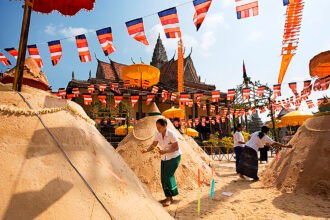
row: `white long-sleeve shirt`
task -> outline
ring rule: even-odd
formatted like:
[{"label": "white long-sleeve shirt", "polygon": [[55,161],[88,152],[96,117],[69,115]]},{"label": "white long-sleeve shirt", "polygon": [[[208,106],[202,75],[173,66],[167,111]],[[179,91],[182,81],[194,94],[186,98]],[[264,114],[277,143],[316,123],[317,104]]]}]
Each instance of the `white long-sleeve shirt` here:
[{"label": "white long-sleeve shirt", "polygon": [[259,148],[263,148],[265,144],[271,144],[275,142],[269,136],[265,134],[263,138],[261,140],[258,135],[259,133],[260,132],[256,132],[252,134],[251,133],[250,140],[246,143],[246,147],[247,146],[253,149],[257,152]]},{"label": "white long-sleeve shirt", "polygon": [[244,144],[240,144],[239,142],[245,142],[244,138],[241,132],[240,131],[236,131],[234,135],[233,134],[234,143],[234,147],[240,146],[238,147],[244,147]]}]

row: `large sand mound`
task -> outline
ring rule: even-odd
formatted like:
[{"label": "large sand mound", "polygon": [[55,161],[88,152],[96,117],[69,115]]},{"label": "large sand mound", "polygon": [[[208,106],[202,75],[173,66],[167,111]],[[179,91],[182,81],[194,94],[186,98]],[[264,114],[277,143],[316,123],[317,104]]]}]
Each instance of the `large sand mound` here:
[{"label": "large sand mound", "polygon": [[[156,120],[163,116],[149,116],[140,120],[139,123],[135,126],[134,131],[125,138],[118,146],[117,150],[142,182],[146,184],[152,192],[160,192],[162,191],[160,179],[160,154],[155,150],[145,154],[142,153],[142,149],[148,147],[153,142],[156,131]],[[210,183],[211,171],[209,165],[208,167],[210,161],[205,153],[197,148],[199,148],[195,141],[189,137],[183,137],[174,127],[172,123],[168,120],[168,127],[177,133],[179,140],[179,145],[183,153],[180,165],[175,175],[179,189],[193,189],[197,188],[197,173],[199,168],[202,172],[202,179],[204,179],[206,183]]]},{"label": "large sand mound", "polygon": [[[0,219],[111,219],[107,213],[84,183],[77,173],[70,165],[47,131],[36,116],[27,116],[20,113],[13,114],[5,113],[1,110],[0,115],[0,165],[1,169],[0,176]],[[63,146],[71,161],[86,179],[94,190],[96,194],[115,219],[171,219],[170,215],[155,201],[151,197],[147,190],[119,155],[97,130],[93,124],[89,123],[69,110],[62,110],[55,113],[49,113],[42,115],[42,119]],[[61,100],[43,91],[24,86],[22,94],[35,109],[62,107],[67,104],[67,100]],[[27,105],[16,92],[10,91],[11,85],[0,84],[0,107],[8,106],[27,109]],[[81,107],[73,102],[69,102],[82,116],[87,116]]]},{"label": "large sand mound", "polygon": [[264,172],[264,181],[269,184],[274,184],[280,189],[287,192],[299,192],[317,195],[321,195],[330,198],[330,116],[317,116],[306,121],[303,126],[301,126],[293,138],[289,143],[293,145],[293,149],[283,150],[280,152],[278,161],[273,161],[269,168]]}]

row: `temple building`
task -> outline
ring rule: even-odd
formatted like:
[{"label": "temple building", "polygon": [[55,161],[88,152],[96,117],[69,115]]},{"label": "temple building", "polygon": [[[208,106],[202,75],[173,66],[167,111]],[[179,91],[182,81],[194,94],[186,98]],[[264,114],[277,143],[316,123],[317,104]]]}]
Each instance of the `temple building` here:
[{"label": "temple building", "polygon": [[[131,108],[130,97],[133,94],[142,94],[143,104],[145,102],[147,93],[151,91],[141,91],[135,88],[124,89],[123,86],[124,83],[120,77],[121,75],[122,69],[131,64],[125,64],[109,59],[109,62],[105,62],[97,59],[98,64],[95,76],[95,78],[91,76],[91,71],[87,80],[76,79],[73,72],[72,75],[72,79],[67,86],[67,92],[70,93],[73,88],[79,88],[80,94],[86,93],[89,86],[103,84],[118,83],[120,92],[123,96],[123,100],[119,108],[114,108],[114,102],[113,97],[114,91],[109,89],[105,90],[104,93],[110,96],[107,99],[108,103],[106,107],[96,104],[88,105],[84,105],[82,96],[73,100],[81,105],[89,116],[94,119],[108,117],[111,119],[121,117],[139,119],[138,110],[138,104]],[[202,82],[195,68],[192,57],[192,49],[189,54],[184,59],[184,91],[189,93],[191,98],[195,101],[195,92],[201,92],[204,94],[200,101],[206,105],[206,109],[199,108],[195,102],[192,107],[186,108],[186,119],[192,119],[203,116],[215,115],[219,105],[224,105],[226,94],[221,92],[221,98],[219,103],[213,103],[216,107],[216,111],[210,113],[211,93],[216,89],[215,85],[212,85]],[[175,59],[175,54],[170,60],[168,57],[160,37],[158,37],[153,53],[150,65],[157,67],[160,71],[160,79],[158,84],[156,85],[159,89],[158,95],[154,99],[158,107],[161,112],[174,106],[178,106],[178,102],[171,102],[169,98],[166,102],[162,102],[162,99],[160,93],[164,89],[170,92],[178,92],[178,76],[177,72],[178,66],[178,60]],[[142,110],[143,117],[148,107],[144,104]],[[93,100],[97,100],[97,94],[93,94]]]}]

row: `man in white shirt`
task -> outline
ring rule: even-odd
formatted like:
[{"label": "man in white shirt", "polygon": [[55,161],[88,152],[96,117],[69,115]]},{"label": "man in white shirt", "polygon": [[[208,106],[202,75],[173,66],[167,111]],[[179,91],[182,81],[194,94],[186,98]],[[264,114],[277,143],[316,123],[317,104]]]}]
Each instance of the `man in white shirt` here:
[{"label": "man in white shirt", "polygon": [[159,152],[161,155],[161,181],[163,189],[166,198],[160,202],[165,206],[169,206],[173,201],[172,197],[178,195],[178,191],[174,175],[177,168],[180,162],[182,153],[180,148],[178,144],[178,138],[175,133],[171,130],[167,128],[167,123],[166,119],[158,119],[156,122],[156,126],[158,131],[155,136],[155,138],[153,142],[148,149],[143,151],[145,153],[150,151],[154,149],[158,144],[159,148]]},{"label": "man in white shirt", "polygon": [[263,126],[260,132],[256,132],[252,134],[251,133],[250,139],[246,144],[241,155],[240,161],[238,165],[238,173],[239,173],[241,177],[247,176],[254,179],[255,181],[259,180],[258,173],[258,154],[257,156],[258,149],[264,147],[264,145],[270,145],[275,146],[279,148],[283,147],[284,148],[292,148],[292,146],[290,145],[283,145],[272,140],[267,134],[269,132],[269,128],[265,126]]},{"label": "man in white shirt", "polygon": [[245,142],[244,138],[242,134],[243,126],[240,124],[238,124],[235,132],[233,136],[234,144],[234,149],[236,160],[236,171],[238,174],[238,166],[241,154],[242,153]]}]

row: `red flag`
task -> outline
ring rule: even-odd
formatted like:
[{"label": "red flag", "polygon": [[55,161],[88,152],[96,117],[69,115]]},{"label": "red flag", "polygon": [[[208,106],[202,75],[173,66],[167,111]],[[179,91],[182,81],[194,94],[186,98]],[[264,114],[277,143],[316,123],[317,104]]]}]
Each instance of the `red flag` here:
[{"label": "red flag", "polygon": [[84,94],[83,96],[84,100],[84,104],[87,105],[91,105],[92,101],[92,96],[89,94]]},{"label": "red flag", "polygon": [[115,103],[115,107],[117,107],[122,100],[123,98],[123,96],[119,95],[115,95],[114,97]]},{"label": "red flag", "polygon": [[56,41],[52,41],[48,42],[49,52],[50,50],[51,60],[54,67],[60,60],[62,56],[62,49],[61,44],[59,40],[54,40]]},{"label": "red flag", "polygon": [[141,18],[137,18],[139,19],[136,19],[126,22],[127,29],[130,36],[134,38],[136,40],[146,45],[150,45],[149,44],[146,37],[144,30],[143,19]]},{"label": "red flag", "polygon": [[89,85],[88,88],[88,93],[93,93],[95,89],[94,90],[94,85]]},{"label": "red flag", "polygon": [[4,50],[16,59],[17,59],[18,55],[18,51],[14,48],[5,48]]},{"label": "red flag", "polygon": [[193,20],[197,30],[198,31],[204,20],[212,2],[212,0],[194,0],[193,3],[194,7],[196,11],[194,15]]},{"label": "red flag", "polygon": [[242,92],[243,96],[243,100],[250,99],[250,88],[243,88]]},{"label": "red flag", "polygon": [[105,55],[106,56],[108,56],[116,50],[114,46],[113,45],[113,40],[112,31],[111,27],[107,27],[96,31],[97,36],[100,44]]},{"label": "red flag", "polygon": [[7,59],[9,58],[5,57],[1,52],[0,55],[0,61],[3,65],[8,66],[12,65],[11,64],[11,62]]},{"label": "red flag", "polygon": [[173,8],[167,9],[162,11],[158,13],[160,20],[165,32],[166,38],[181,38],[181,33],[179,25],[179,21],[176,8],[174,6]]},{"label": "red flag", "polygon": [[258,96],[262,97],[266,88],[266,86],[259,86],[256,93]]},{"label": "red flag", "polygon": [[277,85],[273,85],[274,98],[281,96],[281,84],[275,84]]},{"label": "red flag", "polygon": [[212,91],[212,102],[218,102],[220,99],[220,91],[218,90],[214,91]]},{"label": "red flag", "polygon": [[134,105],[138,102],[139,98],[139,95],[131,95],[131,99],[132,107],[134,107]]},{"label": "red flag", "polygon": [[289,82],[289,87],[296,96],[297,93],[297,83],[295,82],[291,82],[290,84]]},{"label": "red flag", "polygon": [[42,68],[43,67],[43,63],[37,47],[35,44],[33,45],[29,45],[27,46],[29,54],[31,57],[31,58],[35,60],[39,68]]},{"label": "red flag", "polygon": [[88,46],[88,43],[85,35],[83,34],[75,37],[76,39],[76,43],[80,60],[82,62],[90,62],[92,61],[90,53]]},{"label": "red flag", "polygon": [[105,94],[102,94],[98,95],[98,98],[103,105],[106,106],[106,102],[107,104],[106,99],[106,95]]},{"label": "red flag", "polygon": [[79,88],[74,88],[73,87],[72,92],[74,95],[74,97],[78,97],[80,92],[79,93]]},{"label": "red flag", "polygon": [[228,89],[227,98],[228,101],[233,101],[236,94],[236,90],[234,89]]},{"label": "red flag", "polygon": [[151,93],[150,92],[147,96],[146,104],[149,105],[154,98],[155,96],[155,94]]}]

